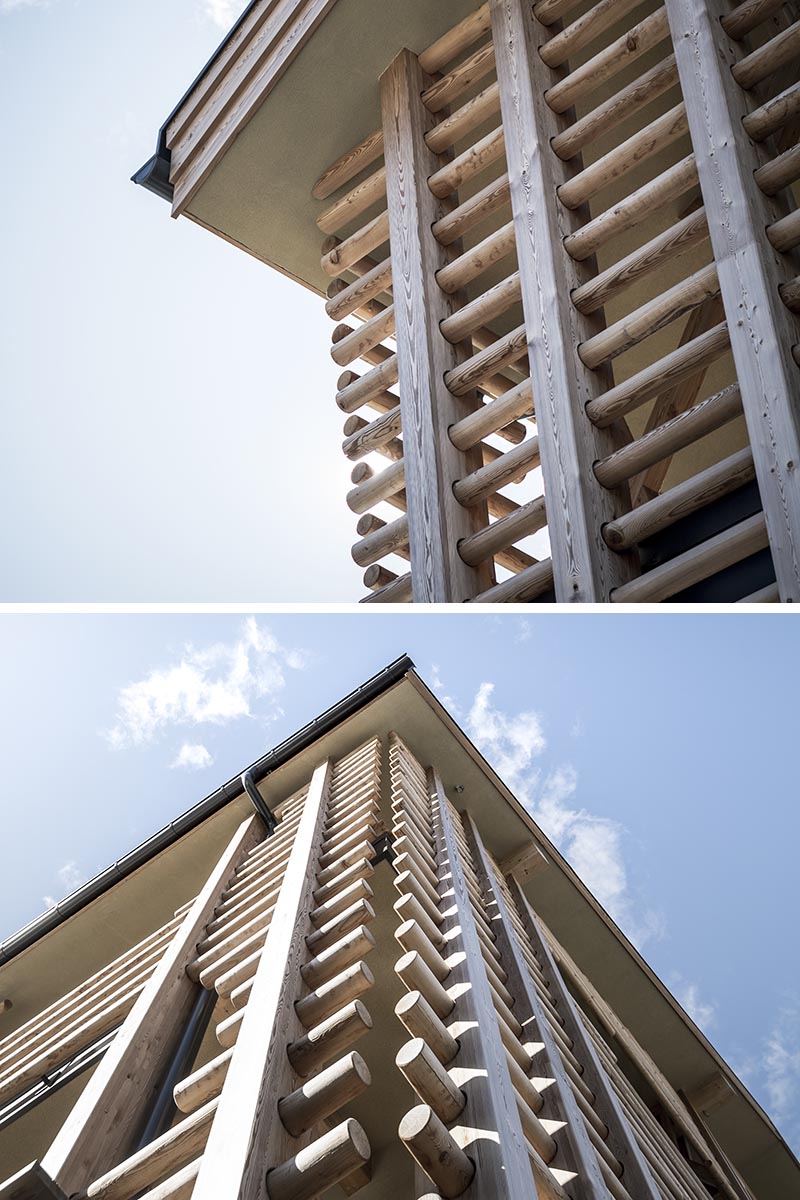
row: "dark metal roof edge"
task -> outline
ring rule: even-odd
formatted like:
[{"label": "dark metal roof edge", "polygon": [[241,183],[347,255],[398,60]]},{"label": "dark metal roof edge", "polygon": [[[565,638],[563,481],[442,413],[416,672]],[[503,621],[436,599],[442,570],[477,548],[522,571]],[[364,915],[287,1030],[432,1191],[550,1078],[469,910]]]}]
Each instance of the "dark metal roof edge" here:
[{"label": "dark metal roof edge", "polygon": [[132,182],[143,187],[171,203],[173,198],[173,187],[169,180],[171,154],[166,143],[166,131],[169,124],[243,23],[251,11],[260,0],[251,0],[245,8],[163,123],[158,134],[156,153],[131,176]]},{"label": "dark metal roof edge", "polygon": [[[218,788],[120,859],[0,944],[0,967],[25,950],[132,873],[245,791],[240,774]],[[262,780],[390,688],[415,667],[408,654],[403,654],[380,671],[246,768],[256,782]]]}]

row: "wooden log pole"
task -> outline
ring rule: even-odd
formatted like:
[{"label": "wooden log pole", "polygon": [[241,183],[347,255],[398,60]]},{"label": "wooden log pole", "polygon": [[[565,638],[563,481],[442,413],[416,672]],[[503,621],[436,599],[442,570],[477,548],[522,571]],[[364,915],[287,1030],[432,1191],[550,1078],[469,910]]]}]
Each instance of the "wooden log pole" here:
[{"label": "wooden log pole", "polygon": [[[739,51],[719,25],[728,10],[721,0],[665,0],[697,163],[732,349],[778,583],[783,601],[800,601],[800,411],[797,404],[800,376],[791,351],[800,336],[797,320],[781,303],[778,288],[787,279],[785,263],[774,252],[765,230],[781,213],[757,186],[753,173],[759,162],[741,124],[749,106],[735,79]],[[741,87],[749,86],[750,74],[741,82]]]},{"label": "wooden log pole", "polygon": [[173,1096],[176,1106],[181,1113],[189,1114],[219,1094],[225,1080],[233,1051],[229,1048],[175,1085]]},{"label": "wooden log pole", "polygon": [[431,123],[419,99],[426,79],[413,54],[403,50],[381,76],[381,99],[387,174],[387,187],[397,349],[413,596],[414,602],[459,601],[474,595],[487,584],[491,571],[466,567],[457,552],[457,541],[488,521],[486,511],[465,512],[452,496],[452,481],[480,465],[478,451],[458,452],[447,436],[447,427],[477,405],[477,397],[460,401],[450,396],[443,382],[444,373],[459,363],[459,351],[442,337],[438,323],[452,312],[451,304],[437,286],[434,273],[446,260],[430,229],[441,214],[441,204],[426,187],[426,180],[440,164],[425,144],[424,135]]},{"label": "wooden log pole", "polygon": [[312,1200],[370,1161],[371,1152],[368,1138],[360,1124],[354,1118],[348,1118],[282,1164],[268,1171],[266,1177],[266,1187],[269,1200]]},{"label": "wooden log pole", "polygon": [[278,1113],[287,1131],[294,1137],[298,1137],[354,1099],[371,1083],[371,1077],[366,1062],[357,1051],[352,1051],[344,1057],[314,1076],[290,1094],[278,1101]]},{"label": "wooden log pole", "polygon": [[616,431],[598,439],[583,415],[584,404],[602,391],[605,375],[584,368],[574,348],[600,330],[600,325],[578,313],[569,300],[570,292],[584,280],[561,245],[575,220],[551,199],[558,185],[567,180],[566,169],[548,145],[559,129],[543,95],[553,78],[539,55],[532,11],[522,0],[491,0],[492,23],[506,145],[523,308],[528,332],[528,350],[545,489],[557,502],[550,506],[549,528],[556,596],[560,602],[605,601],[615,585],[636,574],[634,559],[611,558],[600,534],[602,525],[627,509],[624,493],[612,495],[599,488],[590,465],[618,446]]},{"label": "wooden log pole", "polygon": [[193,1194],[195,1200],[253,1200],[263,1193],[263,1170],[283,1161],[290,1148],[282,1124],[274,1119],[276,1097],[288,1094],[294,1087],[292,1068],[284,1047],[302,1032],[292,1003],[300,988],[299,966],[306,951],[303,938],[308,927],[296,917],[310,906],[315,870],[324,835],[324,825],[333,764],[325,760],[314,770],[265,946],[240,1023],[234,1051]]},{"label": "wooden log pole", "polygon": [[458,995],[456,1017],[459,1023],[460,1050],[453,1067],[462,1062],[475,1070],[462,1084],[467,1103],[459,1126],[452,1131],[456,1141],[475,1162],[480,1194],[504,1196],[509,1200],[528,1200],[532,1192],[529,1154],[496,1014],[496,1003],[486,971],[476,919],[458,840],[459,835],[441,779],[431,770],[428,781],[429,791],[434,800],[434,815],[440,861],[448,865],[441,898],[446,928],[454,934],[453,951],[460,952],[451,974],[452,990]]},{"label": "wooden log pole", "polygon": [[[83,1092],[43,1158],[42,1165],[52,1179],[69,1194],[77,1191],[117,1162],[128,1147],[131,1126],[143,1121],[149,1110],[169,1058],[184,1027],[197,993],[185,970],[207,925],[221,892],[243,855],[264,836],[264,828],[259,817],[251,816],[240,825],[185,916],[160,961]],[[126,1121],[118,1120],[121,1105],[126,1113]]]},{"label": "wooden log pole", "polygon": [[[559,1050],[529,970],[526,966],[520,934],[514,918],[519,921],[521,915],[512,890],[507,893],[497,878],[476,824],[469,818],[467,824],[477,872],[487,893],[493,894],[496,931],[505,960],[510,966],[512,986],[518,997],[517,1010],[535,1021],[536,1035],[543,1042],[548,1064],[546,1074],[554,1078],[556,1099],[554,1117],[565,1124],[565,1132],[574,1165],[588,1196],[602,1200],[606,1191],[601,1169],[591,1143],[587,1125],[578,1105],[576,1095],[566,1073]],[[607,1133],[612,1121],[615,1126],[610,1148],[617,1159],[624,1164],[626,1185],[634,1188],[638,1200],[659,1200],[659,1192],[642,1157],[635,1139],[617,1104],[604,1094]]]},{"label": "wooden log pole", "polygon": [[302,1078],[307,1078],[337,1055],[349,1048],[372,1028],[372,1018],[362,1001],[355,999],[289,1044],[287,1053],[293,1069]]},{"label": "wooden log pole", "polygon": [[656,603],[666,600],[687,588],[746,558],[767,547],[769,542],[764,514],[760,512],[672,559],[614,592],[611,598],[613,603]]},{"label": "wooden log pole", "polygon": [[603,537],[612,548],[629,548],[753,480],[755,475],[752,453],[748,446],[731,456],[680,483],[666,492],[641,505],[603,530]]},{"label": "wooden log pole", "polygon": [[417,1094],[422,1102],[428,1104],[442,1121],[452,1122],[460,1115],[466,1105],[466,1098],[460,1088],[455,1084],[437,1056],[423,1038],[415,1037],[401,1048],[396,1057],[396,1065]]},{"label": "wooden log pole", "polygon": [[404,1117],[399,1126],[399,1137],[422,1169],[433,1182],[441,1196],[448,1200],[462,1195],[470,1185],[475,1175],[475,1164],[459,1145],[443,1123],[428,1105],[423,1104],[411,1109]]}]

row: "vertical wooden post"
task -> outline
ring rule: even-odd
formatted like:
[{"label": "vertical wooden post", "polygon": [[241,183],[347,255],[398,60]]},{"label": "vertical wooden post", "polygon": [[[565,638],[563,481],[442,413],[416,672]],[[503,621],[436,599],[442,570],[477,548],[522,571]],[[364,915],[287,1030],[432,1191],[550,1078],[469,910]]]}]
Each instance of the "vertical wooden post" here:
[{"label": "vertical wooden post", "polygon": [[[507,882],[512,900],[520,916],[538,961],[542,965],[552,998],[564,1023],[563,1027],[573,1044],[573,1051],[583,1067],[582,1078],[594,1094],[596,1111],[609,1129],[608,1147],[623,1166],[626,1185],[631,1194],[646,1200],[658,1200],[660,1193],[624,1112],[597,1055],[595,1048],[538,927],[535,916],[518,882],[511,877]],[[559,1056],[555,1051],[553,1072],[560,1090],[562,1076],[572,1099],[572,1105],[581,1121],[571,1088],[564,1075]],[[497,886],[494,890],[499,909],[503,914],[504,904],[501,888]],[[507,913],[502,917],[511,938],[515,938],[514,930]],[[544,1021],[536,1017],[543,1041],[549,1034]],[[535,987],[530,990],[535,998]]]},{"label": "vertical wooden post", "polygon": [[729,71],[737,56],[719,21],[729,10],[718,0],[665,0],[710,234],[757,477],[781,599],[785,602],[800,600],[800,371],[791,351],[800,338],[800,326],[779,298],[778,286],[789,278],[780,254],[773,249],[766,235],[765,228],[783,213],[759,190],[752,173],[761,164],[740,122],[748,110],[745,97]]},{"label": "vertical wooden post", "polygon": [[[726,1175],[674,1088],[654,1061],[602,997],[541,919],[535,918],[524,894],[516,882],[512,881],[512,890],[522,906],[522,914],[529,932],[533,932],[535,948],[544,950],[546,960],[552,964],[558,978],[561,972],[568,977],[573,991],[583,997],[584,1003],[591,1007],[606,1031],[610,1034],[651,1087],[670,1118],[699,1153],[701,1158],[714,1176],[717,1184],[729,1200],[739,1200]],[[571,1007],[575,1008],[574,1001],[570,1000]]]},{"label": "vertical wooden post", "polygon": [[316,872],[316,862],[322,840],[331,769],[329,760],[316,768],[295,837],[255,978],[193,1193],[193,1200],[251,1200],[266,1196],[265,1171],[284,1160],[291,1140],[277,1115],[277,1100],[294,1089],[294,1075],[285,1049],[297,1021],[293,1006],[300,989],[299,968],[305,957],[307,925],[297,914],[308,913]]},{"label": "vertical wooden post", "polygon": [[593,463],[620,446],[614,428],[602,431],[594,427],[583,412],[587,402],[609,387],[609,370],[593,371],[583,365],[577,352],[578,345],[601,328],[598,318],[582,316],[570,301],[570,292],[585,280],[562,246],[563,238],[575,229],[578,218],[558,202],[556,188],[568,178],[568,168],[552,151],[549,140],[560,131],[543,93],[557,78],[539,56],[531,5],[527,0],[490,0],[491,17],[524,313],[545,492],[556,598],[560,602],[606,602],[612,589],[637,574],[634,554],[618,555],[604,544],[601,527],[629,508],[624,491],[609,492],[594,478]]},{"label": "vertical wooden post", "polygon": [[[543,1043],[547,1063],[546,1072],[553,1077],[555,1097],[553,1116],[564,1123],[564,1134],[568,1143],[573,1166],[579,1177],[587,1200],[608,1200],[608,1191],[604,1183],[598,1160],[590,1141],[570,1083],[567,1077],[555,1042],[525,962],[512,921],[479,832],[468,816],[465,821],[473,852],[473,859],[484,894],[493,897],[495,909],[493,925],[504,968],[509,976],[509,985],[515,997],[514,1013],[531,1038],[534,1033]],[[659,1193],[651,1187],[641,1187],[641,1200],[659,1200]],[[532,1030],[528,1024],[532,1018],[535,1024]]]},{"label": "vertical wooden post", "polygon": [[426,180],[442,163],[427,147],[423,138],[430,120],[420,98],[426,78],[415,56],[406,49],[395,58],[380,80],[400,398],[412,581],[414,602],[460,602],[478,594],[494,582],[488,563],[474,569],[463,562],[458,553],[458,542],[487,524],[485,505],[463,508],[453,494],[453,483],[482,466],[479,447],[465,453],[454,448],[447,429],[475,407],[474,399],[453,397],[445,386],[444,375],[467,356],[462,348],[449,345],[438,326],[455,308],[459,297],[448,297],[436,283],[436,271],[447,263],[446,253],[435,240],[430,227],[443,215],[442,202],[432,195]]},{"label": "vertical wooden post", "polygon": [[67,1194],[74,1193],[112,1166],[129,1150],[129,1138],[151,1105],[155,1086],[184,1027],[198,991],[186,973],[187,965],[196,954],[196,943],[200,940],[221,892],[241,858],[264,834],[264,825],[255,813],[240,825],[166,949],[161,960],[41,1163],[43,1168]]},{"label": "vertical wooden post", "polygon": [[466,1145],[475,1164],[480,1196],[503,1196],[507,1200],[532,1200],[537,1194],[514,1091],[484,963],[469,892],[444,787],[438,775],[432,770],[428,775],[431,792],[438,802],[434,809],[434,824],[448,868],[442,910],[446,915],[445,929],[460,926],[460,938],[451,944],[462,952],[463,958],[453,966],[448,979],[449,990],[458,989],[459,1041],[461,1048],[457,1062],[474,1070],[475,1074],[465,1089],[469,1099],[458,1130],[453,1133],[460,1145]]}]

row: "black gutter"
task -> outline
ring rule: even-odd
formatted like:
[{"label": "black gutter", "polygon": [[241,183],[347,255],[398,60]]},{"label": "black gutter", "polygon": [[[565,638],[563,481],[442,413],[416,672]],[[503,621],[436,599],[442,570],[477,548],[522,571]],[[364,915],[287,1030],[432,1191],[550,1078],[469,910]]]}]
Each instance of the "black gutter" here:
[{"label": "black gutter", "polygon": [[[245,793],[242,776],[237,776],[224,784],[140,845],[2,943],[0,947],[0,967],[96,899],[230,802]],[[252,764],[244,773],[255,782],[259,782],[388,690],[415,667],[408,654],[404,654]]]},{"label": "black gutter", "polygon": [[156,152],[131,178],[132,182],[143,187],[171,203],[174,189],[169,179],[171,159],[171,153],[166,143],[166,132],[169,125],[192,92],[197,86],[223,50],[239,29],[252,10],[262,0],[250,0],[243,12],[216,49],[164,122],[159,131]]}]

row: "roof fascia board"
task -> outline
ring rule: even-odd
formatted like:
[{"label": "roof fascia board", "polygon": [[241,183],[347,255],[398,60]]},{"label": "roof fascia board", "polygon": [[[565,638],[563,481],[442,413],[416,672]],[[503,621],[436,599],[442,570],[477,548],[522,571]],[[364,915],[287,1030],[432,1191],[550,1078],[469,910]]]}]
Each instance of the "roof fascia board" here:
[{"label": "roof fascia board", "polygon": [[[250,38],[242,37],[242,45],[232,52],[210,86],[203,92],[203,79],[199,87],[204,98],[195,118],[182,134],[172,138],[167,130],[171,164],[170,177],[173,188],[172,217],[181,215],[224,154],[264,101],[336,2],[331,0],[280,0],[277,4],[268,6],[263,26]],[[263,11],[255,7],[253,20],[259,17]]]}]

